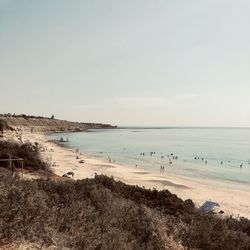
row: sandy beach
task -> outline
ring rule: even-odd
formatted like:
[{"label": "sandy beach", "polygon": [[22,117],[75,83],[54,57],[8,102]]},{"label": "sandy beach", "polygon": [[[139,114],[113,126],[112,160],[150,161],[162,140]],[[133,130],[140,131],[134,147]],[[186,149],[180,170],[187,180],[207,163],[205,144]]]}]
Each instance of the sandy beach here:
[{"label": "sandy beach", "polygon": [[[152,189],[154,188],[159,190],[166,189],[183,199],[192,199],[197,206],[201,206],[206,200],[214,201],[220,203],[220,209],[224,211],[226,215],[232,215],[235,217],[242,216],[250,218],[250,188],[246,185],[242,186],[242,189],[236,188],[232,185],[221,186],[218,181],[205,181],[172,175],[166,172],[163,175],[158,172],[150,171],[146,170],[141,167],[136,168],[116,163],[109,163],[108,159],[104,160],[94,158],[81,152],[78,155],[79,159],[76,159],[76,153],[74,149],[65,148],[48,141],[44,134],[35,134],[25,133],[23,136],[23,141],[38,142],[41,147],[47,147],[46,151],[41,153],[44,160],[51,162],[54,173],[60,176],[68,172],[74,172],[74,179],[93,178],[95,174],[104,174],[108,176],[112,176],[117,180],[123,181],[128,184],[141,186]],[[84,160],[84,163],[79,163],[80,160]],[[244,184],[237,184],[238,186]]]}]

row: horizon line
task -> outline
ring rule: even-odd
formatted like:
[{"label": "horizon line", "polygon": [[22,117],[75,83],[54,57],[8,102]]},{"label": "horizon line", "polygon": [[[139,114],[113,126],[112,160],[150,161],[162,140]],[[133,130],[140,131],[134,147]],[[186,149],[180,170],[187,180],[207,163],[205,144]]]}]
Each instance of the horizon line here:
[{"label": "horizon line", "polygon": [[250,127],[230,126],[150,126],[142,126],[138,125],[134,126],[121,126],[117,125],[117,129],[250,129]]}]

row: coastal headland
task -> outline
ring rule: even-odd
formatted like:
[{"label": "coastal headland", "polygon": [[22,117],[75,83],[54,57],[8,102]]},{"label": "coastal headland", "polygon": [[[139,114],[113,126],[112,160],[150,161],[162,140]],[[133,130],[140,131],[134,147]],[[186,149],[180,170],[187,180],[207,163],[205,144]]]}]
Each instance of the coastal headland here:
[{"label": "coastal headland", "polygon": [[4,130],[6,131],[10,127],[16,131],[25,132],[45,132],[43,133],[50,132],[79,132],[86,131],[89,129],[97,129],[106,128],[104,129],[113,128],[117,127],[109,124],[97,123],[93,123],[75,122],[57,119],[55,119],[53,115],[51,118],[39,116],[34,116],[22,114],[22,115],[0,114],[0,120]]}]

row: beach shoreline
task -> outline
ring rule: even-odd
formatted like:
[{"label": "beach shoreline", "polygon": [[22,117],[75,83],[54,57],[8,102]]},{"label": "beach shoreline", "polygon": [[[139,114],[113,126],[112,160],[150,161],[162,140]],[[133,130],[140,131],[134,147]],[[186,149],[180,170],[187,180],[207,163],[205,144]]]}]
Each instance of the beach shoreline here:
[{"label": "beach shoreline", "polygon": [[[250,188],[243,190],[237,189],[230,185],[226,187],[219,185],[219,181],[206,180],[206,181],[193,179],[186,177],[182,177],[167,173],[163,175],[156,171],[152,171],[141,167],[134,167],[118,163],[112,163],[107,160],[93,157],[83,152],[77,154],[75,150],[67,147],[63,147],[52,142],[49,142],[44,133],[25,133],[22,135],[23,141],[38,142],[40,146],[46,148],[47,150],[41,153],[43,160],[48,161],[52,164],[52,169],[54,173],[60,176],[68,172],[74,172],[74,179],[93,178],[97,174],[102,174],[113,177],[115,179],[131,185],[136,185],[147,188],[161,190],[166,189],[184,200],[191,198],[197,207],[201,206],[205,201],[210,200],[220,204],[220,210],[224,211],[226,215],[231,215],[235,217],[244,216],[242,217],[250,218]],[[80,160],[84,160],[84,163],[79,163]]]}]

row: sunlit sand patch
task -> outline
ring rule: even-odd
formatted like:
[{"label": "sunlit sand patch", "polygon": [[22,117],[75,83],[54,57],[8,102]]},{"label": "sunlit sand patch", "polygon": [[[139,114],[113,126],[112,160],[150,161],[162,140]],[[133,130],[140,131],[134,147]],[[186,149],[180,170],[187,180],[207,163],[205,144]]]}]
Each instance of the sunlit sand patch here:
[{"label": "sunlit sand patch", "polygon": [[115,168],[115,166],[106,164],[94,164],[93,166],[101,167],[106,168]]},{"label": "sunlit sand patch", "polygon": [[190,188],[184,185],[177,184],[169,181],[163,180],[148,180],[151,182],[155,183],[159,183],[165,186],[170,186],[178,188],[188,189]]},{"label": "sunlit sand patch", "polygon": [[145,172],[141,171],[142,172],[132,172],[136,174],[142,175],[151,174],[149,172]]}]

